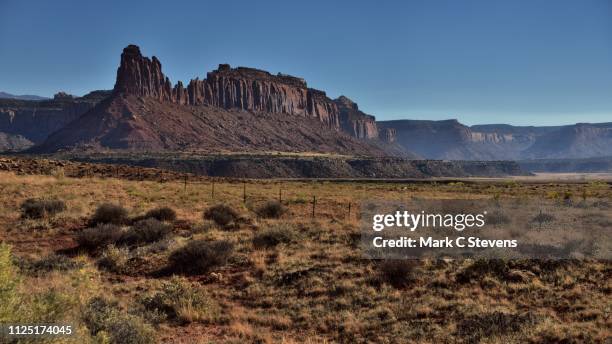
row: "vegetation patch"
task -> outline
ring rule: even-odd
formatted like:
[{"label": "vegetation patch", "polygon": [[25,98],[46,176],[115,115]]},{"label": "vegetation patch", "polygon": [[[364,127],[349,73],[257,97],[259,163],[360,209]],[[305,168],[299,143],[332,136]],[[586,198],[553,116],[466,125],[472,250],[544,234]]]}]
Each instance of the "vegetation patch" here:
[{"label": "vegetation patch", "polygon": [[29,274],[37,275],[43,273],[47,273],[51,271],[65,271],[82,268],[85,265],[81,262],[78,262],[64,255],[52,254],[37,260],[20,260],[18,264],[22,270]]},{"label": "vegetation patch", "polygon": [[257,216],[264,218],[279,218],[286,212],[286,208],[278,201],[268,201],[263,205],[256,210]]},{"label": "vegetation patch", "polygon": [[385,260],[376,266],[378,273],[379,281],[386,283],[398,289],[405,288],[412,284],[415,280],[414,269],[417,264],[417,261],[411,260]]},{"label": "vegetation patch", "polygon": [[253,238],[252,243],[255,248],[269,248],[277,246],[278,244],[291,242],[293,238],[292,228],[289,226],[276,226],[269,229],[256,233]]},{"label": "vegetation patch", "polygon": [[505,279],[510,269],[507,261],[500,259],[478,259],[466,268],[459,272],[456,277],[457,282],[462,283],[468,283],[472,281],[481,279],[484,275],[491,275],[501,279]]},{"label": "vegetation patch", "polygon": [[467,317],[457,324],[457,332],[459,336],[470,339],[470,342],[479,342],[481,338],[485,338],[504,335],[520,331],[523,326],[535,323],[535,316],[530,313],[522,314],[514,314],[499,312],[478,314]]},{"label": "vegetation patch", "polygon": [[121,239],[121,243],[132,245],[157,242],[165,238],[172,230],[171,226],[154,218],[150,218],[138,221],[129,229],[124,233]]},{"label": "vegetation patch", "polygon": [[67,208],[65,204],[62,200],[52,199],[54,200],[38,199],[26,199],[21,205],[21,212],[23,218],[34,219],[40,219],[54,216],[59,213],[65,211]]},{"label": "vegetation patch", "polygon": [[96,340],[96,342],[114,344],[147,344],[156,342],[154,334],[154,330],[139,317],[128,314],[122,311],[117,302],[113,302],[101,297],[95,297],[89,301],[84,310],[83,315],[83,319],[87,326],[91,334]]},{"label": "vegetation patch", "polygon": [[227,241],[218,241],[194,240],[173,252],[169,257],[170,267],[172,271],[187,274],[202,274],[208,272],[211,268],[224,265],[233,253],[233,245]]},{"label": "vegetation patch", "polygon": [[226,205],[220,204],[210,208],[205,211],[203,216],[205,220],[211,220],[220,226],[224,227],[230,224],[235,222],[239,217],[238,213],[230,207]]},{"label": "vegetation patch", "polygon": [[119,226],[112,224],[100,224],[95,227],[86,228],[77,235],[76,239],[80,247],[91,250],[94,250],[105,247],[109,245],[118,243],[122,238],[124,234],[123,230]]},{"label": "vegetation patch", "polygon": [[175,210],[169,207],[159,207],[161,208],[156,208],[151,210],[146,213],[144,217],[147,218],[151,218],[155,219],[159,221],[171,222],[176,220],[177,216]]},{"label": "vegetation patch", "polygon": [[118,225],[126,224],[128,221],[128,213],[126,209],[119,205],[108,203],[106,203],[99,206],[96,210],[94,214],[91,219],[92,224],[109,224],[107,223]]},{"label": "vegetation patch", "polygon": [[114,273],[127,273],[127,265],[130,257],[130,253],[128,249],[124,247],[117,247],[111,244],[103,251],[98,261],[98,266],[101,268]]},{"label": "vegetation patch", "polygon": [[161,290],[149,296],[144,297],[140,301],[146,310],[155,314],[162,314],[168,319],[175,320],[182,324],[194,322],[213,323],[221,319],[221,308],[204,290],[182,278],[175,277],[170,280],[163,283]]},{"label": "vegetation patch", "polygon": [[532,218],[532,223],[537,223],[540,227],[544,224],[550,223],[554,221],[555,217],[551,214],[550,214],[540,211],[537,215]]}]

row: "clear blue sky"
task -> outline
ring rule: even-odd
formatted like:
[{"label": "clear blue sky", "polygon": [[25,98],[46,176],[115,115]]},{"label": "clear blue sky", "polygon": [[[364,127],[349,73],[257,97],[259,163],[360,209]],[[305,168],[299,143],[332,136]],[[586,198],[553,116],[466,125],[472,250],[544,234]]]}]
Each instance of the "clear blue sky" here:
[{"label": "clear blue sky", "polygon": [[91,90],[112,88],[122,48],[131,43],[139,45],[144,54],[159,56],[165,73],[174,81],[202,77],[220,63],[247,66],[304,77],[311,87],[323,89],[332,97],[344,94],[356,101],[364,111],[376,115],[378,119],[436,119],[457,118],[466,124],[501,123],[536,125],[612,121],[612,0],[496,0],[350,1],[143,1],[56,1],[0,0],[0,90],[16,94],[34,94],[50,96],[61,89],[79,96]]}]

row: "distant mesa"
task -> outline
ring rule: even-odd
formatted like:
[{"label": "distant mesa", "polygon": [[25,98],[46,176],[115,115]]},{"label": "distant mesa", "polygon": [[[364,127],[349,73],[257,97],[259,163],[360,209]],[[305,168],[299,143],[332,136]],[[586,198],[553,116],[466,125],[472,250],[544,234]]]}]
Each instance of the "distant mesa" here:
[{"label": "distant mesa", "polygon": [[27,100],[34,101],[45,100],[49,98],[35,95],[16,95],[4,92],[0,92],[0,99],[6,99]]}]

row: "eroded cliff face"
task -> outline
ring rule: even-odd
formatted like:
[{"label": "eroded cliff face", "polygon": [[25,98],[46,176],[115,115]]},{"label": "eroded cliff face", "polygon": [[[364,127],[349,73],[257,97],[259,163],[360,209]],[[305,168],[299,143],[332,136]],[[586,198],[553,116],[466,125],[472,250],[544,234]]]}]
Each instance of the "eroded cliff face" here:
[{"label": "eroded cliff face", "polygon": [[[33,143],[38,143],[43,141],[53,132],[60,129],[92,108],[101,100],[111,93],[104,91],[95,91],[83,97],[74,97],[61,92],[57,94],[52,100],[34,101],[7,99],[0,99],[0,132],[9,136],[18,135],[27,141],[21,140],[15,142],[25,142],[30,141],[30,145],[25,145],[20,148],[26,148]],[[14,144],[12,149],[19,150]]]},{"label": "eroded cliff face", "polygon": [[360,111],[357,104],[345,96],[341,96],[334,100],[334,102],[339,110],[340,120],[342,130],[359,139],[375,139],[379,136],[377,127],[375,117],[364,113]]},{"label": "eroded cliff face", "polygon": [[379,136],[382,141],[389,144],[395,142],[396,140],[397,133],[395,128],[379,128]]},{"label": "eroded cliff face", "polygon": [[316,118],[331,128],[341,130],[354,137],[361,139],[377,139],[378,133],[375,118],[360,111],[355,103],[343,96],[335,100],[330,99],[325,92],[307,87],[306,81],[300,78],[282,74],[273,75],[265,71],[244,67],[232,68],[226,64],[219,65],[218,69],[208,73],[205,79],[192,79],[185,87],[181,81],[173,86],[168,78],[162,73],[161,64],[156,57],[148,58],[142,56],[139,48],[133,44],[124,49],[121,58],[121,64],[118,70],[115,92],[131,94],[184,105],[204,105],[230,109],[240,109],[258,112],[279,113]]}]

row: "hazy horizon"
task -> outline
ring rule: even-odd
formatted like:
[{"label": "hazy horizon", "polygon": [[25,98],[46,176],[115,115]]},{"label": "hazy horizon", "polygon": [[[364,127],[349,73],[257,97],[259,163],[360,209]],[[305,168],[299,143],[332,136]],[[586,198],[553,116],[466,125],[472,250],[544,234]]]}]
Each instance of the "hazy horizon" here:
[{"label": "hazy horizon", "polygon": [[118,2],[93,4],[70,1],[55,3],[40,1],[19,2],[10,0],[0,3],[0,40],[3,44],[0,91],[16,94],[30,94],[50,97],[59,90],[80,96],[95,89],[112,89],[122,48],[132,43],[140,46],[144,55],[158,57],[173,83],[203,77],[221,62],[303,77],[311,87],[323,90],[332,98],[345,95],[357,102],[362,110],[380,120],[411,119],[439,120],[455,118],[466,125],[500,123],[525,126],[562,125],[583,122],[612,122],[612,4],[607,1],[520,1],[508,2],[479,0],[466,3],[447,1],[436,3],[418,1],[380,4],[365,2],[311,2],[308,6],[279,2],[255,3],[236,1],[223,4],[202,2],[177,5],[151,2],[146,7]]}]

